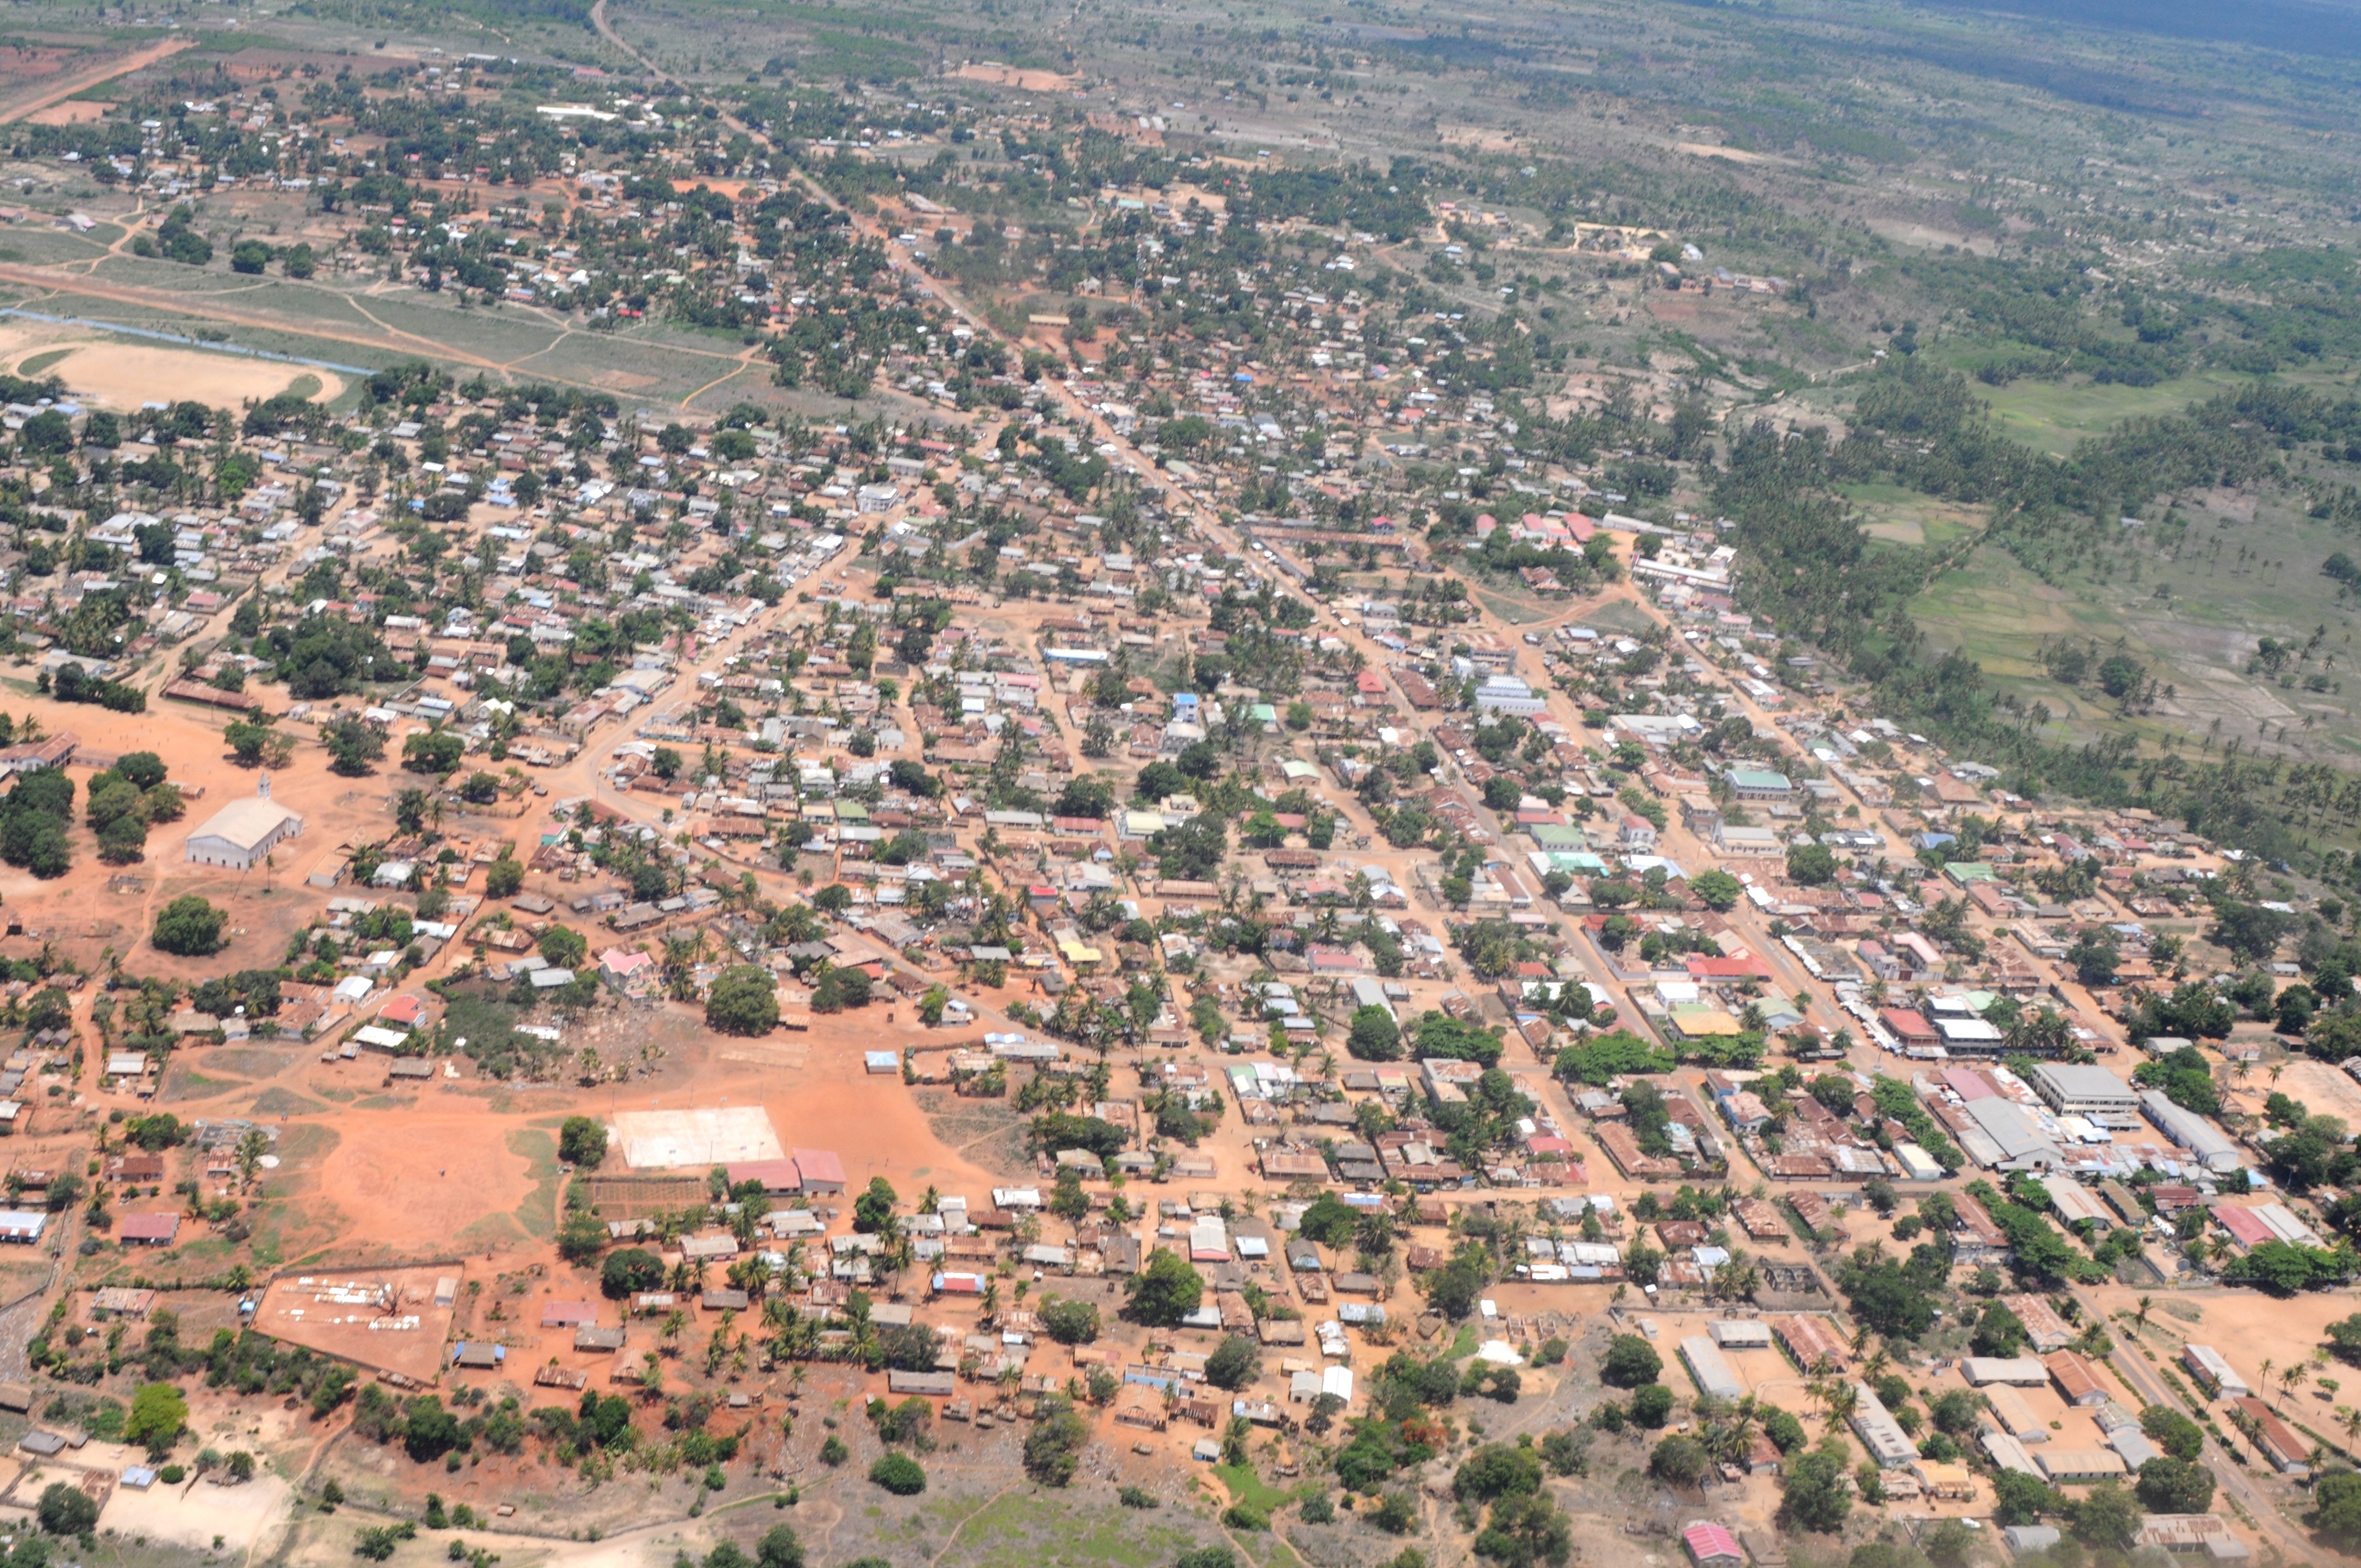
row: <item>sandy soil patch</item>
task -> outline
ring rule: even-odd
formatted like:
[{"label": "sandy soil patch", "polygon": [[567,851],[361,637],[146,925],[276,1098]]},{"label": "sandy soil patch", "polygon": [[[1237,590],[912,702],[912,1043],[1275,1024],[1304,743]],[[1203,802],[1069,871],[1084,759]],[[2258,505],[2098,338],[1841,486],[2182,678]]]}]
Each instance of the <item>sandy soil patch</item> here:
[{"label": "sandy soil patch", "polygon": [[210,1550],[217,1539],[230,1553],[243,1553],[257,1543],[287,1512],[294,1497],[291,1486],[280,1477],[264,1475],[242,1486],[223,1486],[203,1482],[174,1486],[156,1486],[144,1492],[118,1486],[105,1511],[103,1523],[119,1535],[143,1535],[151,1540],[170,1541],[195,1551]]},{"label": "sandy soil patch", "polygon": [[[2352,1315],[2355,1304],[2348,1295],[2319,1291],[2279,1300],[2256,1292],[2206,1289],[2157,1293],[2109,1286],[2094,1292],[2110,1316],[2134,1310],[2143,1294],[2151,1297],[2151,1306],[2142,1341],[2167,1361],[2176,1358],[2186,1342],[2208,1345],[2221,1353],[2259,1394],[2260,1364],[2268,1357],[2277,1369],[2301,1362],[2327,1343],[2326,1323]],[[2287,1398],[2291,1412],[2313,1411],[2304,1418],[2318,1425],[2328,1413],[2328,1404],[2315,1399],[2319,1390],[2308,1386]],[[2275,1370],[2269,1396],[2276,1406],[2282,1392]]]},{"label": "sandy soil patch", "polygon": [[1016,68],[992,61],[978,61],[966,64],[950,74],[957,78],[1035,92],[1054,92],[1069,90],[1080,85],[1081,77],[1045,71]]},{"label": "sandy soil patch", "polygon": [[[288,389],[300,377],[312,377],[322,384],[321,399],[331,400],[343,390],[342,378],[310,367],[203,352],[99,340],[71,346],[66,356],[47,367],[47,373],[60,376],[72,391],[104,407],[134,410],[148,401],[192,399],[214,406],[236,407],[247,399],[266,399]],[[66,345],[49,345],[45,352]]]},{"label": "sandy soil patch", "polygon": [[111,105],[100,102],[85,100],[70,100],[65,102],[49,105],[27,115],[24,123],[38,126],[62,126],[93,123],[103,119]]},{"label": "sandy soil patch", "polygon": [[2261,1087],[2266,1095],[2275,1087],[2277,1091],[2304,1103],[2313,1114],[2334,1116],[2344,1121],[2348,1128],[2361,1127],[2361,1084],[2334,1066],[2311,1059],[2296,1058],[2287,1061],[2275,1086],[2250,1081],[2248,1088]]},{"label": "sandy soil patch", "polygon": [[352,1234],[375,1247],[391,1251],[433,1249],[447,1253],[464,1229],[488,1215],[515,1211],[533,1190],[527,1162],[479,1119],[423,1121],[414,1111],[386,1118],[374,1134],[352,1127],[322,1164],[319,1176],[322,1195],[353,1217]]},{"label": "sandy soil patch", "polygon": [[1707,143],[1684,141],[1673,144],[1675,151],[1700,158],[1727,159],[1737,163],[1753,165],[1785,164],[1792,160],[1749,150]]}]

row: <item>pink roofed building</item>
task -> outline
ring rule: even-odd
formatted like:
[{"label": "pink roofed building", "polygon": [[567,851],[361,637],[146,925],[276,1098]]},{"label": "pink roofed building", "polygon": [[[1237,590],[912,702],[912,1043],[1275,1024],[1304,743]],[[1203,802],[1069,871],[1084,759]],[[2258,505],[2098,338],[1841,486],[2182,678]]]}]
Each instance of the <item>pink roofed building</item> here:
[{"label": "pink roofed building", "polygon": [[1696,1568],[1745,1568],[1747,1559],[1737,1539],[1725,1526],[1707,1521],[1691,1523],[1683,1532],[1684,1545]]},{"label": "pink roofed building", "polygon": [[847,1179],[840,1157],[832,1151],[797,1148],[791,1154],[800,1179],[801,1190],[807,1194],[840,1194],[847,1190]]}]

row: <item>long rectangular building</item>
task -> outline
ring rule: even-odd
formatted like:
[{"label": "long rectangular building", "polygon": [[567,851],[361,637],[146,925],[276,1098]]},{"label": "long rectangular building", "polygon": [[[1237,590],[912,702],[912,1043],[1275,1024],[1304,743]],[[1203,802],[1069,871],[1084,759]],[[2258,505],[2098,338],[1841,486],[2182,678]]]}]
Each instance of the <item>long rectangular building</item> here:
[{"label": "long rectangular building", "polygon": [[1856,1435],[1880,1469],[1894,1469],[1908,1465],[1918,1457],[1916,1447],[1867,1384],[1856,1384],[1856,1401],[1850,1422]]},{"label": "long rectangular building", "polygon": [[1746,1398],[1746,1386],[1710,1338],[1703,1335],[1684,1337],[1679,1345],[1680,1354],[1702,1393],[1722,1400],[1734,1402]]},{"label": "long rectangular building", "polygon": [[1800,1368],[1810,1373],[1825,1361],[1842,1366],[1850,1357],[1850,1343],[1825,1317],[1801,1314],[1774,1321],[1771,1326],[1774,1337]]}]

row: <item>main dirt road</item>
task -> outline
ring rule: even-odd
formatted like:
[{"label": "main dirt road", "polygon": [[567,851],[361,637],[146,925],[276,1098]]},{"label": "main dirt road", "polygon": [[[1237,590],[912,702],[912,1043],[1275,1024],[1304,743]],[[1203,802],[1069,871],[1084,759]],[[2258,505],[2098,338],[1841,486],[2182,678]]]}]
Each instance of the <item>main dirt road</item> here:
[{"label": "main dirt road", "polygon": [[127,74],[193,46],[193,38],[181,38],[163,40],[128,54],[105,59],[86,67],[11,91],[0,88],[0,124],[12,123],[117,77]]}]

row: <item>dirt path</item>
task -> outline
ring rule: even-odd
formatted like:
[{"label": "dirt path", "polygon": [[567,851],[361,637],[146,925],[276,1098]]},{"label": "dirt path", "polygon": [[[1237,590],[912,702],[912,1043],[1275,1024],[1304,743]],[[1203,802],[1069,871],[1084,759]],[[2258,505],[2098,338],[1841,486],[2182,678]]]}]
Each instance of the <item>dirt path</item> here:
[{"label": "dirt path", "polygon": [[119,76],[124,75],[193,46],[194,40],[184,38],[165,40],[127,56],[121,56],[28,90],[22,94],[0,101],[0,124],[10,123]]},{"label": "dirt path", "polygon": [[[2312,1544],[2288,1524],[2278,1505],[2208,1438],[2202,1459],[2223,1490],[2234,1497],[2277,1547],[2296,1562],[2308,1561]],[[2128,1341],[2119,1341],[2107,1364],[2144,1401],[2178,1410],[2180,1407]],[[2076,1288],[2071,1294],[2091,1322],[2105,1322],[2104,1310]]]}]

